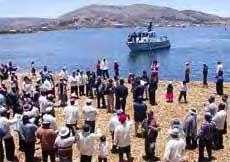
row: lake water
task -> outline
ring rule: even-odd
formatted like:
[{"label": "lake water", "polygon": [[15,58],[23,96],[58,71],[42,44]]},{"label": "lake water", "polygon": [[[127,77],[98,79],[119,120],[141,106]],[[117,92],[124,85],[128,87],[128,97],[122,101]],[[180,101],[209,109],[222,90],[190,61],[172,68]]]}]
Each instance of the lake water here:
[{"label": "lake water", "polygon": [[11,60],[18,65],[21,71],[30,70],[30,61],[35,61],[37,67],[41,68],[43,65],[47,65],[53,71],[59,71],[64,64],[70,72],[71,71],[77,68],[88,68],[93,69],[98,58],[107,57],[110,63],[111,69],[114,60],[117,59],[121,66],[121,74],[126,77],[129,72],[142,74],[141,73],[144,68],[148,70],[154,57],[160,62],[160,79],[182,80],[184,76],[184,64],[186,61],[190,61],[192,65],[192,80],[201,80],[202,74],[202,64],[206,62],[209,67],[209,79],[214,81],[214,73],[217,61],[223,61],[225,72],[225,80],[230,82],[230,27],[226,32],[223,27],[193,27],[183,28],[163,27],[154,29],[158,35],[167,35],[171,42],[171,49],[162,51],[131,54],[126,44],[127,35],[135,29],[121,28],[115,29],[111,28],[95,29],[66,30],[62,31],[42,32],[30,34],[6,35],[0,35],[0,59],[2,63]]}]

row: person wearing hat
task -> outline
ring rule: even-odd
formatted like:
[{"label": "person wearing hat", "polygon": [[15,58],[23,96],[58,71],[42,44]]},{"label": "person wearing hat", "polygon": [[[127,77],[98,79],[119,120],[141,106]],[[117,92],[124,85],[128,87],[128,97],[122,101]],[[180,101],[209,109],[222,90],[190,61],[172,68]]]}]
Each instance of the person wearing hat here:
[{"label": "person wearing hat", "polygon": [[208,73],[208,66],[205,64],[203,64],[203,87],[208,87],[207,79]]},{"label": "person wearing hat", "polygon": [[23,150],[25,154],[25,162],[33,162],[34,160],[35,147],[36,137],[37,126],[34,124],[29,122],[29,116],[25,115],[23,115],[21,125],[20,123],[19,130],[19,136],[20,138],[23,142]]},{"label": "person wearing hat", "polygon": [[46,110],[45,114],[43,115],[42,120],[45,120],[50,122],[50,128],[54,130],[55,131],[58,129],[56,120],[54,116],[53,115],[53,111],[54,111],[53,107],[47,107]]},{"label": "person wearing hat", "polygon": [[77,125],[79,118],[79,109],[76,105],[75,107],[75,98],[71,98],[70,100],[70,104],[64,108],[63,112],[64,118],[64,119],[66,126],[67,127],[72,131],[72,135],[75,135],[75,130],[76,132]]},{"label": "person wearing hat", "polygon": [[210,112],[213,118],[214,115],[215,116],[216,113],[218,109],[218,107],[215,102],[215,96],[213,95],[211,95],[208,100],[209,101],[209,105],[206,107],[205,108],[205,112]]},{"label": "person wearing hat", "polygon": [[83,127],[82,131],[78,133],[77,138],[77,146],[80,152],[80,162],[90,162],[92,161],[92,157],[94,153],[95,145],[95,140],[99,139],[102,135],[99,129],[94,133],[90,133],[90,126],[88,124],[84,124]]},{"label": "person wearing hat", "polygon": [[186,148],[191,149],[195,149],[197,146],[197,123],[198,125],[197,116],[196,110],[195,108],[191,108],[189,111],[189,112],[185,119],[183,124],[183,128],[185,133],[186,141]]},{"label": "person wearing hat", "polygon": [[185,77],[184,81],[187,83],[191,82],[190,81],[190,77],[191,71],[190,64],[191,63],[187,62],[185,64]]},{"label": "person wearing hat", "polygon": [[124,161],[123,156],[125,153],[129,162],[131,162],[133,159],[131,153],[131,139],[132,123],[130,120],[126,121],[127,119],[126,115],[122,114],[120,115],[119,116],[119,120],[121,124],[117,125],[114,131],[114,145],[118,147],[119,161]]},{"label": "person wearing hat", "polygon": [[111,140],[112,138],[112,143],[113,145],[111,151],[113,153],[117,153],[118,149],[117,151],[117,147],[118,146],[114,145],[114,133],[116,126],[118,126],[120,124],[119,119],[119,115],[123,114],[123,110],[121,109],[116,110],[116,113],[110,118],[108,126],[109,126],[109,130],[112,137]]},{"label": "person wearing hat", "polygon": [[119,65],[117,60],[115,60],[114,63],[114,76],[120,77],[119,76]]},{"label": "person wearing hat", "polygon": [[94,133],[95,129],[96,119],[97,113],[98,115],[98,110],[92,105],[92,101],[91,99],[87,99],[86,101],[86,105],[82,108],[82,112],[84,120],[85,120],[85,124],[88,124],[90,127],[90,132],[93,133]]},{"label": "person wearing hat", "polygon": [[70,129],[66,127],[62,127],[61,129],[60,127],[59,133],[55,141],[55,148],[56,148],[58,153],[59,159],[60,162],[72,162],[73,150],[73,148],[72,147],[75,141],[75,137],[74,136],[70,136]]},{"label": "person wearing hat", "polygon": [[178,119],[173,119],[171,122],[171,128],[169,130],[170,133],[172,129],[177,128],[179,131],[179,137],[181,138],[185,138],[185,132],[184,131],[182,122]]},{"label": "person wearing hat", "polygon": [[169,134],[170,135],[170,139],[167,141],[164,154],[163,159],[168,162],[180,162],[182,159],[186,144],[184,139],[179,136],[179,129],[175,128],[171,130]]},{"label": "person wearing hat", "polygon": [[55,152],[54,145],[56,137],[57,136],[55,132],[51,127],[50,129],[50,121],[46,119],[43,119],[42,124],[43,125],[39,127],[37,131],[37,138],[40,140],[42,153],[42,158],[43,162],[48,162],[48,156],[50,156],[50,160],[51,162],[55,162]]},{"label": "person wearing hat", "polygon": [[212,116],[210,112],[205,112],[204,119],[205,117],[205,122],[201,124],[200,130],[198,135],[199,143],[199,153],[198,162],[201,162],[205,160],[204,155],[204,148],[206,148],[208,155],[208,160],[211,160],[212,158],[212,147],[213,137],[215,128],[215,124],[216,123],[212,122]]},{"label": "person wearing hat", "polygon": [[140,123],[142,123],[144,119],[145,119],[147,114],[146,113],[147,109],[147,105],[143,102],[143,97],[141,96],[139,96],[135,102],[133,108],[134,106],[134,113],[135,129],[135,134],[137,138],[139,134],[138,133]]},{"label": "person wearing hat", "polygon": [[223,136],[225,127],[226,119],[227,117],[225,104],[221,103],[220,103],[218,107],[218,111],[212,119],[216,126],[216,129],[214,133],[214,148],[217,149],[222,149],[224,148],[223,141]]},{"label": "person wearing hat", "polygon": [[115,107],[114,101],[115,87],[113,83],[113,79],[109,79],[109,81],[106,86],[106,90],[105,92],[107,96],[107,100],[108,110],[109,113],[114,112],[114,105]]},{"label": "person wearing hat", "polygon": [[120,79],[120,83],[115,89],[115,96],[116,98],[115,109],[120,109],[121,107],[123,111],[125,114],[126,100],[128,96],[128,89],[124,84],[124,80],[122,79]]},{"label": "person wearing hat", "polygon": [[0,123],[3,124],[6,129],[6,132],[3,138],[4,140],[6,155],[6,159],[9,161],[14,161],[15,155],[15,148],[14,139],[12,135],[10,127],[16,123],[18,121],[15,118],[10,120],[10,119],[7,118],[8,114],[8,112],[6,108],[2,107],[0,109]]}]

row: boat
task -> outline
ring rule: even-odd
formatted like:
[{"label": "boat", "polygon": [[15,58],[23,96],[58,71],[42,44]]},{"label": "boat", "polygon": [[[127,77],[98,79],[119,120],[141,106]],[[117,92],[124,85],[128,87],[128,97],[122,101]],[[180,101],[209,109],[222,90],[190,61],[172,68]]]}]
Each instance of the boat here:
[{"label": "boat", "polygon": [[168,40],[167,36],[165,36],[157,37],[156,32],[152,31],[152,27],[151,22],[150,24],[147,31],[133,32],[135,33],[129,34],[128,38],[127,45],[130,49],[132,52],[137,51],[152,51],[162,49],[170,48],[171,45],[169,40]]}]

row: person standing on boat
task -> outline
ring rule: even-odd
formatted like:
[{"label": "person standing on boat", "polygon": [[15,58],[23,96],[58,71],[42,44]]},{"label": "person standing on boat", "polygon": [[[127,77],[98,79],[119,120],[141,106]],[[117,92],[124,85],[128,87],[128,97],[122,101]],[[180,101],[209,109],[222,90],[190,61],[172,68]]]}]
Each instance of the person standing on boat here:
[{"label": "person standing on boat", "polygon": [[114,73],[115,75],[113,76],[119,77],[119,65],[117,60],[115,60],[114,63]]},{"label": "person standing on boat", "polygon": [[223,84],[224,80],[223,75],[224,73],[223,68],[223,64],[219,61],[217,62],[216,77],[216,91],[218,95],[222,95],[224,94],[223,89]]},{"label": "person standing on boat", "polygon": [[150,32],[152,31],[152,22],[150,22],[148,28],[147,27],[149,33]]},{"label": "person standing on boat", "polygon": [[208,73],[208,66],[205,64],[203,64],[203,85],[204,87],[208,87],[207,79]]},{"label": "person standing on boat", "polygon": [[191,82],[190,81],[190,75],[191,71],[190,64],[191,63],[187,62],[184,64],[186,65],[185,68],[185,80],[183,80],[187,83]]}]

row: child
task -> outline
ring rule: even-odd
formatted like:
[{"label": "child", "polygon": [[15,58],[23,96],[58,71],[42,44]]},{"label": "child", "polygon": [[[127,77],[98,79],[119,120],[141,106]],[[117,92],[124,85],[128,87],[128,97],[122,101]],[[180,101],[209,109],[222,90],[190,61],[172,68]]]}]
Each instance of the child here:
[{"label": "child", "polygon": [[186,81],[183,81],[183,84],[180,90],[180,93],[178,101],[180,102],[182,97],[184,97],[184,102],[187,103],[186,96],[187,98],[187,88]]},{"label": "child", "polygon": [[101,135],[100,142],[98,149],[98,161],[101,162],[107,162],[108,151],[109,147],[107,142],[106,141],[106,137],[103,135],[102,137]]},{"label": "child", "polygon": [[173,102],[173,86],[171,81],[170,81],[167,87],[166,98],[167,102]]}]

